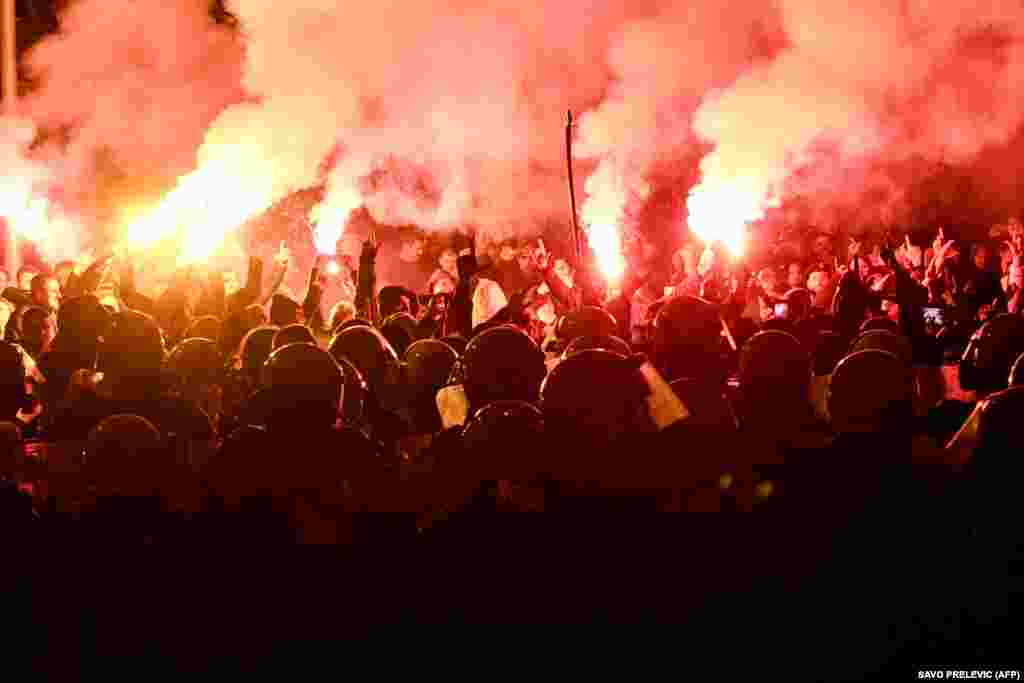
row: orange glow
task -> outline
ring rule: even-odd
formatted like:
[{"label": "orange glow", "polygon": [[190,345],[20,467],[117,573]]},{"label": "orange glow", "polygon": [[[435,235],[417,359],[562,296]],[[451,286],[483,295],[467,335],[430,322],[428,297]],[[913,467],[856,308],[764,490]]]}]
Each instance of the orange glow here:
[{"label": "orange glow", "polygon": [[220,247],[229,231],[236,229],[250,219],[269,208],[273,191],[270,179],[263,181],[248,176],[244,183],[237,180],[229,164],[219,164],[214,162],[206,165],[179,180],[178,186],[167,195],[157,207],[129,225],[126,238],[131,247],[149,247],[165,239],[176,238],[178,245],[178,265],[196,264],[208,258]]},{"label": "orange glow", "polygon": [[332,260],[327,263],[326,267],[326,271],[328,275],[334,276],[339,274],[341,270],[340,266],[337,262]]},{"label": "orange glow", "polygon": [[622,251],[622,241],[618,226],[623,218],[628,197],[628,193],[613,165],[609,162],[603,162],[587,180],[586,185],[587,198],[582,208],[582,219],[587,228],[587,233],[589,244],[595,255],[598,267],[610,285],[619,284],[625,272],[626,264]]},{"label": "orange glow", "polygon": [[353,185],[337,181],[333,181],[329,187],[327,194],[322,202],[313,209],[311,216],[311,221],[314,226],[314,242],[318,253],[326,255],[334,255],[337,250],[337,243],[341,239],[350,214],[362,205],[362,197],[358,191]]},{"label": "orange glow", "polygon": [[590,225],[588,232],[589,243],[594,252],[598,267],[608,282],[613,284],[620,282],[625,272],[626,264],[622,252],[621,241],[618,229],[614,224],[606,224],[600,223]]},{"label": "orange glow", "polygon": [[691,192],[687,201],[689,216],[688,224],[692,232],[707,245],[719,242],[736,258],[743,257],[748,241],[748,224],[762,218],[767,205],[762,199],[761,193],[737,183],[713,182],[705,180]]}]

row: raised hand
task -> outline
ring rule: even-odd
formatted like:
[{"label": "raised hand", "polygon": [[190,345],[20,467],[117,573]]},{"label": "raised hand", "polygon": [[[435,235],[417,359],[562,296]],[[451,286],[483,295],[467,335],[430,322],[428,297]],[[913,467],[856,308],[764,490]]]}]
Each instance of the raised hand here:
[{"label": "raised hand", "polygon": [[535,264],[539,271],[546,271],[550,263],[550,256],[546,249],[546,248],[542,239],[540,239],[537,249],[533,250],[532,256]]},{"label": "raised hand", "polygon": [[944,231],[944,227],[940,227],[937,235],[933,243],[932,247],[935,254],[939,254],[943,246],[946,242]]}]

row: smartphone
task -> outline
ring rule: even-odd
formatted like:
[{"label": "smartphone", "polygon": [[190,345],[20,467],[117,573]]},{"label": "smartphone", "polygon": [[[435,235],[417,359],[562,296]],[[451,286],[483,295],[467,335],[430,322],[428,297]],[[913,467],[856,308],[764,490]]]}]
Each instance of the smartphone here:
[{"label": "smartphone", "polygon": [[788,303],[776,303],[774,306],[774,314],[776,318],[781,319],[786,319],[788,315]]},{"label": "smartphone", "polygon": [[921,308],[924,325],[939,327],[944,326],[944,309],[940,306],[925,306]]}]

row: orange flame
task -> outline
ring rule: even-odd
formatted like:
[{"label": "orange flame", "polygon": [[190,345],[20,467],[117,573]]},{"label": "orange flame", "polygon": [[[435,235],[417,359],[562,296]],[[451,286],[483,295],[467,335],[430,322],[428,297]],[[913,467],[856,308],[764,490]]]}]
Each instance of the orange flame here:
[{"label": "orange flame", "polygon": [[747,187],[745,183],[706,177],[690,194],[687,201],[689,215],[688,224],[691,230],[697,237],[708,245],[719,242],[736,258],[742,257],[746,250],[749,238],[748,225],[763,218],[765,209],[771,205],[755,187]]},{"label": "orange flame", "polygon": [[347,184],[332,184],[329,189],[327,195],[322,202],[313,209],[311,217],[314,227],[314,241],[318,254],[333,255],[337,250],[337,243],[341,239],[350,214],[362,205],[362,197],[356,188]]},{"label": "orange flame", "polygon": [[176,188],[169,193],[158,206],[146,215],[130,224],[127,230],[127,242],[132,247],[148,247],[168,238],[176,238],[178,245],[178,265],[190,265],[208,259],[221,245],[229,232],[270,207],[274,194],[271,180],[247,177],[244,183],[239,180],[226,159],[223,163],[212,162],[181,178]]},{"label": "orange flame", "polygon": [[598,267],[609,283],[613,285],[618,284],[624,276],[626,264],[622,251],[622,241],[618,226],[623,218],[628,195],[611,162],[603,161],[598,168],[587,180],[585,188],[588,196],[582,209],[582,217],[586,226],[589,244],[595,255]]}]

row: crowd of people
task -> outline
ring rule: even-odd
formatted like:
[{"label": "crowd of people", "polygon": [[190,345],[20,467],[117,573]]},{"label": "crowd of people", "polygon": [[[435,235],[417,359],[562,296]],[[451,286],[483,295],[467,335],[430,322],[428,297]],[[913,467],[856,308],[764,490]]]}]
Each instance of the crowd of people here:
[{"label": "crowd of people", "polygon": [[425,264],[423,238],[411,235],[388,257],[371,234],[330,303],[326,259],[316,259],[301,300],[281,290],[290,262],[283,252],[265,278],[263,261],[252,257],[246,278],[184,268],[159,295],[139,291],[131,258],[111,256],[19,270],[3,289],[0,355],[0,510],[13,552],[3,562],[8,615],[20,619],[32,666],[82,666],[105,654],[154,655],[183,668],[257,664],[264,655],[291,657],[294,643],[366,634],[368,624],[650,623],[679,625],[672,647],[740,649],[756,662],[804,661],[816,680],[861,679],[886,667],[997,660],[1013,652],[1010,613],[1019,591],[1015,494],[1024,376],[1024,230],[1013,222],[1002,245],[962,243],[940,230],[931,245],[853,242],[841,257],[829,235],[811,241],[805,257],[753,270],[715,245],[683,244],[669,259],[645,239],[627,244],[625,277],[607,283],[588,248],[582,262],[550,253],[542,240],[498,246],[487,256],[469,239]]}]

